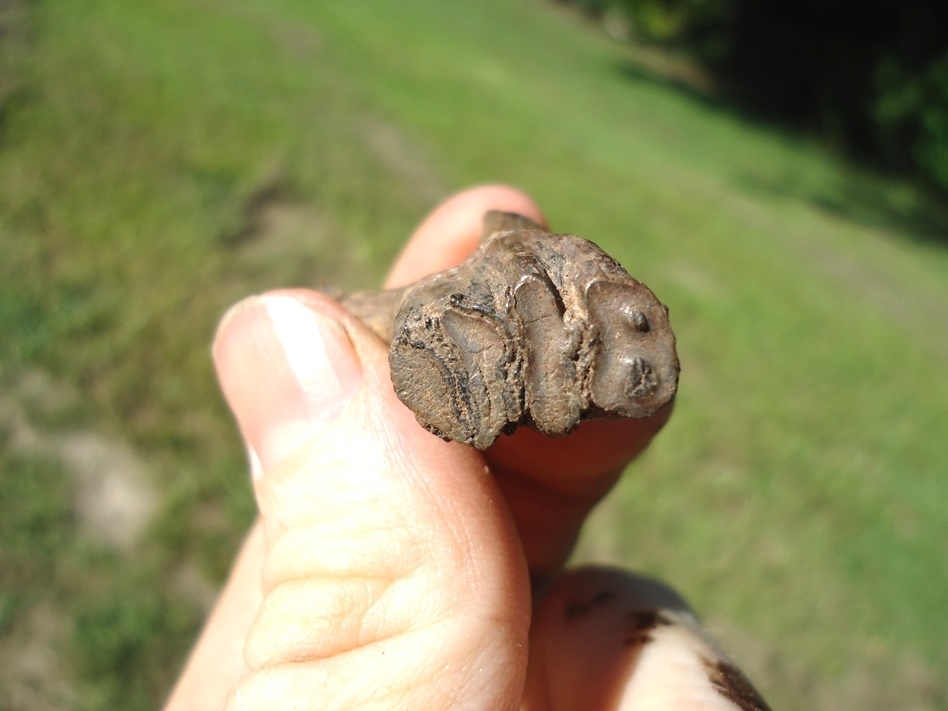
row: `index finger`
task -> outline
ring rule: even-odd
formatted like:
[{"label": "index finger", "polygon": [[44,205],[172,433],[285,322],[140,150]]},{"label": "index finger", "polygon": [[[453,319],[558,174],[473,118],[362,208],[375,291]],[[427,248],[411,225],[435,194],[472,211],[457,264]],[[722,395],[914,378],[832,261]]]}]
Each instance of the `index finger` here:
[{"label": "index finger", "polygon": [[453,267],[465,260],[475,248],[480,237],[482,218],[487,211],[498,210],[517,213],[530,218],[542,225],[546,225],[546,220],[537,204],[529,195],[513,187],[502,185],[486,185],[468,189],[450,196],[433,210],[417,228],[395,263],[385,283],[385,288],[395,288],[410,284],[425,276]]}]

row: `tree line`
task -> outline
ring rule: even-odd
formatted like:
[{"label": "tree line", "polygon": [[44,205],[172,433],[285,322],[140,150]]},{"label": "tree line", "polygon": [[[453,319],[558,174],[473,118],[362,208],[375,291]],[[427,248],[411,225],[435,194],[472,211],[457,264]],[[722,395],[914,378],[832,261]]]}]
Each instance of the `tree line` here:
[{"label": "tree line", "polygon": [[948,193],[948,2],[944,0],[795,0],[791,2],[756,0],[563,0],[580,5],[589,15],[623,17],[632,39],[683,49],[712,71],[728,95],[749,110],[812,131],[846,151],[867,158],[881,166],[918,177],[942,191]]}]

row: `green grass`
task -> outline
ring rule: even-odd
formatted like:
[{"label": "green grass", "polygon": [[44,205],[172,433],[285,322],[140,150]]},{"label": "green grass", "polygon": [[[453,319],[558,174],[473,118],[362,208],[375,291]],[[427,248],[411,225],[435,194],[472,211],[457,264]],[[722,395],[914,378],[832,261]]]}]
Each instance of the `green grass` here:
[{"label": "green grass", "polygon": [[[671,425],[596,516],[580,552],[623,562],[673,582],[726,639],[777,708],[948,708],[945,591],[948,580],[948,439],[948,266],[943,215],[912,187],[842,163],[804,139],[756,124],[725,107],[628,68],[635,54],[554,5],[537,1],[316,3],[300,1],[73,0],[30,4],[15,50],[0,57],[0,245],[0,359],[4,412],[13,404],[43,437],[87,429],[131,444],[146,463],[162,506],[131,558],[83,534],[73,512],[74,485],[58,459],[20,448],[15,417],[0,417],[2,532],[0,539],[0,634],[17,639],[31,610],[48,603],[68,618],[66,673],[77,692],[76,708],[153,708],[167,691],[201,615],[200,605],[181,597],[176,575],[189,564],[220,580],[252,511],[238,442],[209,370],[208,346],[217,316],[240,295],[287,284],[376,284],[414,222],[445,193],[473,182],[498,180],[520,184],[538,197],[555,227],[594,238],[655,289],[671,309],[683,364],[680,396]],[[16,385],[36,370],[77,395],[68,406],[35,404]]]}]

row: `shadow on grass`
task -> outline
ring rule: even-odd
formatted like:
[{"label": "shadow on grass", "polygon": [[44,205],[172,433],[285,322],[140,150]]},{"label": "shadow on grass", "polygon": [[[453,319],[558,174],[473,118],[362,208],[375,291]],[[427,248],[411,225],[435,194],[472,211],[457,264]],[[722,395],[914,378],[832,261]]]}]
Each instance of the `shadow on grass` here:
[{"label": "shadow on grass", "polygon": [[707,73],[685,59],[669,57],[665,60],[661,59],[661,54],[655,49],[642,53],[641,58],[620,60],[616,66],[618,73],[628,80],[639,83],[650,84],[673,90],[708,109],[728,113],[746,120],[753,118],[749,114],[741,110],[737,105],[727,101],[715,80]]},{"label": "shadow on grass", "polygon": [[858,169],[848,167],[839,185],[831,189],[815,189],[789,177],[785,179],[767,179],[757,175],[742,175],[736,181],[750,192],[763,193],[802,200],[822,211],[849,221],[895,233],[916,242],[948,248],[948,209],[944,201],[924,186],[898,182],[873,175],[864,176],[856,174]]},{"label": "shadow on grass", "polygon": [[[735,184],[749,192],[803,201],[817,209],[856,223],[893,232],[913,241],[948,248],[948,199],[931,188],[898,174],[887,173],[858,159],[837,155],[841,161],[838,179],[834,184],[814,185],[794,175],[779,177],[748,173],[736,177]],[[724,114],[735,120],[752,125],[782,132],[792,140],[802,142],[807,140],[806,132],[774,116],[755,112],[745,106],[700,69],[689,70],[687,60],[656,61],[650,51],[643,62],[631,58],[618,63],[617,72],[630,81],[656,85],[674,91],[708,111]]]}]

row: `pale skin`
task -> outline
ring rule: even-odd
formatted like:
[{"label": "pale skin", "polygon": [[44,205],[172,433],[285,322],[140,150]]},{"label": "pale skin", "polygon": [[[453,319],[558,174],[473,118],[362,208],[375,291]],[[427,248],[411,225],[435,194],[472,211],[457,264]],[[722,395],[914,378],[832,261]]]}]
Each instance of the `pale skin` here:
[{"label": "pale skin", "polygon": [[[486,452],[440,440],[421,428],[391,390],[386,345],[334,301],[314,291],[292,290],[252,297],[235,306],[220,323],[213,350],[218,377],[248,449],[259,511],[220,597],[165,708],[169,711],[296,709],[523,709],[527,711],[701,711],[766,708],[695,622],[679,598],[667,588],[626,572],[591,568],[563,573],[562,568],[587,514],[667,421],[670,406],[646,420],[587,423],[563,439],[551,440],[527,429],[501,439]],[[385,286],[398,287],[461,262],[475,246],[485,210],[517,211],[545,225],[543,213],[528,195],[507,186],[481,186],[450,197],[421,223],[392,269]]]}]

